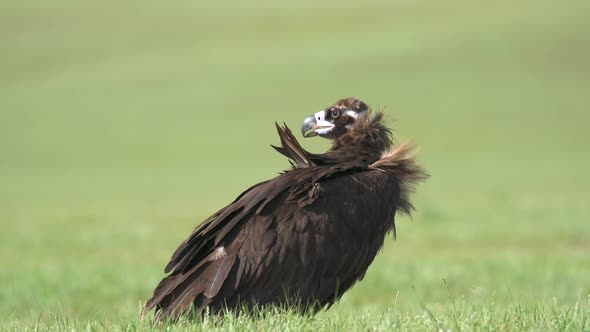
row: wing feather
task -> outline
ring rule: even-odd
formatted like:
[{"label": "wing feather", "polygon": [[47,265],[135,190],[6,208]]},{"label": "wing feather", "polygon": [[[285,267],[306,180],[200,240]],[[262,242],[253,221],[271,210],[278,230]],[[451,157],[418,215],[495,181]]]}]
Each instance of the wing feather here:
[{"label": "wing feather", "polygon": [[236,260],[236,256],[233,255],[226,258],[217,261],[208,269],[208,273],[210,273],[210,276],[204,276],[204,282],[206,286],[204,293],[202,294],[209,298],[212,298],[216,296],[227,277],[229,272]]}]

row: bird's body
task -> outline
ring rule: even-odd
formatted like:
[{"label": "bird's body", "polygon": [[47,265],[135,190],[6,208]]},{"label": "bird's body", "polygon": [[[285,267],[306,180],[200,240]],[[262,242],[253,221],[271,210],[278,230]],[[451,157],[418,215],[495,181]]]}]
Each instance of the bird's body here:
[{"label": "bird's body", "polygon": [[[156,308],[156,318],[176,317],[190,311],[200,312],[209,306],[211,312],[218,312],[225,308],[249,308],[267,305],[287,305],[314,311],[332,304],[357,281],[361,279],[381,247],[388,232],[395,231],[394,218],[397,211],[408,212],[412,209],[408,196],[415,182],[425,178],[425,173],[414,161],[407,146],[392,147],[390,131],[383,125],[381,112],[371,118],[365,104],[354,98],[346,98],[323,112],[335,115],[332,131],[322,131],[327,127],[316,124],[327,120],[316,114],[312,120],[315,125],[306,125],[321,135],[335,139],[333,148],[325,154],[311,154],[301,147],[288,128],[277,127],[282,145],[276,149],[292,160],[293,168],[268,181],[260,183],[248,189],[233,202],[210,217],[188,237],[176,251],[165,270],[172,273],[160,282],[146,306],[147,311]],[[344,120],[344,114],[352,111],[343,131],[334,137],[330,137],[338,127],[337,120]]]}]

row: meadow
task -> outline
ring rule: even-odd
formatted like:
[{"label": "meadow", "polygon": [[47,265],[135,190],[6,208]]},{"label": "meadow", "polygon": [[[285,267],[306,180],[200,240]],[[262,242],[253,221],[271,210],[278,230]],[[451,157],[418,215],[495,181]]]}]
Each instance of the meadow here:
[{"label": "meadow", "polygon": [[[0,330],[283,330],[287,331],[350,330],[590,330],[590,78],[590,2],[586,1],[385,1],[300,1],[286,4],[267,0],[245,2],[175,1],[3,1],[0,7]],[[397,219],[397,241],[391,235],[364,279],[329,310],[310,318],[272,308],[260,318],[227,316],[161,326],[140,318],[140,309],[161,278],[170,255],[192,228],[254,183],[272,177],[290,165],[268,145],[278,143],[274,120],[298,129],[303,118],[350,94],[359,97],[375,108],[384,107],[398,142],[412,139],[421,147],[419,159],[433,177],[417,188],[414,216]],[[300,138],[306,149],[318,152],[328,149],[328,141]]]}]

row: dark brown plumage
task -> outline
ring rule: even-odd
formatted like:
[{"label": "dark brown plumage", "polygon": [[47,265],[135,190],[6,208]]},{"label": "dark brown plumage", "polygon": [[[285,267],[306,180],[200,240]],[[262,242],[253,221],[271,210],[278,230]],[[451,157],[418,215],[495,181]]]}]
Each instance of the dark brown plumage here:
[{"label": "dark brown plumage", "polygon": [[146,312],[155,309],[155,319],[174,318],[188,312],[201,312],[207,307],[214,313],[226,308],[245,308],[268,305],[296,305],[299,309],[316,311],[335,302],[357,281],[362,279],[367,269],[382,246],[387,233],[395,230],[394,217],[397,211],[408,213],[414,208],[408,199],[415,183],[426,178],[426,173],[414,161],[411,147],[403,145],[393,148],[390,130],[383,123],[383,115],[380,111],[372,115],[366,104],[355,98],[346,98],[306,119],[301,130],[305,137],[318,135],[334,140],[332,149],[323,154],[315,154],[305,151],[288,128],[276,125],[282,146],[274,148],[289,158],[293,167],[275,178],[255,185],[244,192],[233,202],[212,215],[189,236],[174,253],[165,270],[169,275],[160,282],[146,306]]}]

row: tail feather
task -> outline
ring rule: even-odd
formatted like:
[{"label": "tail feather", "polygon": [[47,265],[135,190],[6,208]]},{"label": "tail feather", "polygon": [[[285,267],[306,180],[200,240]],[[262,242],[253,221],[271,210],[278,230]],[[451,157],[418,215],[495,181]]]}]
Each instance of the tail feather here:
[{"label": "tail feather", "polygon": [[312,166],[313,162],[309,158],[305,150],[301,146],[291,131],[285,123],[282,128],[278,123],[275,123],[277,131],[279,135],[281,141],[282,147],[271,146],[280,153],[286,156],[292,160],[292,164],[294,168],[304,168]]}]

